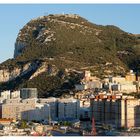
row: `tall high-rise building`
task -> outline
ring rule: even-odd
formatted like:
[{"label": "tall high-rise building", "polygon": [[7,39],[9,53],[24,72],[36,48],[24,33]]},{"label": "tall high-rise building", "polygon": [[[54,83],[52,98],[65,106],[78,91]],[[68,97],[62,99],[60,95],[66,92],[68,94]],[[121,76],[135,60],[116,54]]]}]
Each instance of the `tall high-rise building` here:
[{"label": "tall high-rise building", "polygon": [[73,99],[69,98],[71,99],[59,99],[58,102],[58,119],[60,120],[62,120],[65,119],[63,120],[68,119],[79,119],[80,109],[80,104],[79,100],[74,99],[72,98]]},{"label": "tall high-rise building", "polygon": [[138,99],[125,97],[123,96],[115,96],[117,95],[108,96],[102,95],[104,96],[95,96],[95,98],[91,99],[91,110],[92,114],[90,114],[94,117],[95,121],[96,122],[97,122],[114,125],[115,126],[119,128],[123,127],[127,128],[140,126],[140,100]]}]

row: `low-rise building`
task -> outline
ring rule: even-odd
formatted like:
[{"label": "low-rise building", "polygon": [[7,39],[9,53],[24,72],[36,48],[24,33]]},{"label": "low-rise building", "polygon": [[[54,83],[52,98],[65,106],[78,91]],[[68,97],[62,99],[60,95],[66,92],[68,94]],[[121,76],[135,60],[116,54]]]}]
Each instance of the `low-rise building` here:
[{"label": "low-rise building", "polygon": [[9,124],[15,121],[12,119],[0,119],[0,124],[5,125],[11,125]]},{"label": "low-rise building", "polygon": [[16,91],[11,92],[10,96],[12,100],[13,99],[20,98],[20,91],[18,90]]},{"label": "low-rise building", "polygon": [[118,85],[120,86],[120,91],[124,93],[126,93],[137,92],[137,86],[133,84],[122,84]]},{"label": "low-rise building", "polygon": [[0,93],[1,98],[6,99],[10,99],[10,90],[6,90],[8,91],[4,91]]},{"label": "low-rise building", "polygon": [[137,85],[132,83],[133,82],[126,82],[122,84],[123,83],[112,83],[108,82],[110,83],[104,83],[103,85],[103,89],[105,89],[112,92],[115,91],[121,92],[124,93],[128,93],[137,92]]},{"label": "low-rise building", "polygon": [[90,71],[85,71],[84,74],[83,79],[81,79],[81,83],[75,85],[75,89],[76,91],[80,91],[90,89],[97,89],[95,88],[100,89],[102,88],[102,84],[99,78],[95,77],[96,76],[91,76],[91,75]]}]

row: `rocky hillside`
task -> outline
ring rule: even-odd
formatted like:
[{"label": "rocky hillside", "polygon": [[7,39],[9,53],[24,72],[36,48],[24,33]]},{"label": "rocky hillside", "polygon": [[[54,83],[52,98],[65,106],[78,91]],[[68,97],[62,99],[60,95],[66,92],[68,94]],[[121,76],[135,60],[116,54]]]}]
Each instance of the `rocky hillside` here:
[{"label": "rocky hillside", "polygon": [[[77,15],[65,14],[67,15],[53,15],[43,16],[32,20],[25,25],[20,31],[16,40],[15,47],[14,55],[14,59],[8,60],[0,65],[0,74],[1,90],[6,89],[13,89],[21,87],[29,87],[32,85],[39,87],[41,92],[48,92],[48,90],[60,89],[67,79],[74,79],[74,77],[67,76],[70,75],[70,70],[82,71],[86,69],[91,70],[92,74],[102,78],[108,75],[124,75],[129,69],[133,69],[136,71],[140,70],[140,39],[139,35],[134,35],[123,31],[115,26],[104,26],[98,25],[91,23],[85,19]],[[40,81],[43,74],[47,75],[46,79],[53,77],[55,82],[55,80],[60,82],[54,89],[54,86],[50,85],[50,89],[37,84]],[[68,87],[73,85],[71,83]]]}]

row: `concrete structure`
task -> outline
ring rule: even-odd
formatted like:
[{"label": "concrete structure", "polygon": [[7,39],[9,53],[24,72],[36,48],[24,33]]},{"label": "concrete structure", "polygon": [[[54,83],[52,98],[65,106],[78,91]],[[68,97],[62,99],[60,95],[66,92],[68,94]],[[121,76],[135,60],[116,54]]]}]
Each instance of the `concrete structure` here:
[{"label": "concrete structure", "polygon": [[58,118],[59,120],[72,119],[79,119],[80,104],[79,100],[73,99],[74,98],[70,98],[68,99],[59,99],[58,102]]},{"label": "concrete structure", "polygon": [[50,113],[50,119],[54,120],[59,116],[57,114],[58,110],[57,112],[58,108],[58,105],[57,107],[58,103],[57,98],[52,97],[48,98],[45,98],[47,99],[41,98],[37,101],[41,104],[48,104],[49,105]]},{"label": "concrete structure", "polygon": [[118,83],[114,82],[116,83],[108,82],[103,83],[103,89],[104,89],[111,92],[118,91],[116,92],[128,93],[137,92],[139,89],[139,87],[137,83],[135,82],[130,82],[126,81],[122,83]]},{"label": "concrete structure", "polygon": [[28,121],[30,120],[34,120],[38,121],[48,119],[51,112],[50,113],[50,108],[49,104],[40,104],[36,102],[38,101],[34,98],[35,99],[23,99],[25,100],[18,99],[14,99],[6,100],[6,102],[5,103],[0,105],[0,110],[2,115],[1,118],[9,118],[17,120],[19,119],[28,120]]},{"label": "concrete structure", "polygon": [[20,91],[14,91],[13,92],[12,91],[10,95],[11,99],[21,98],[20,97]]},{"label": "concrete structure", "polygon": [[126,93],[137,92],[137,86],[132,84],[121,84],[120,87],[120,91]]},{"label": "concrete structure", "polygon": [[123,83],[112,83],[108,82],[110,83],[104,83],[103,85],[103,89],[105,89],[111,92],[115,92],[116,90],[116,92],[129,93],[136,92],[137,90],[137,85],[132,83],[126,83],[128,82],[121,84]]},{"label": "concrete structure", "polygon": [[31,120],[41,121],[42,120],[50,120],[48,121],[59,119],[59,120],[72,119],[79,119],[80,104],[79,100],[73,99],[74,98],[66,99],[59,99],[55,98],[39,99],[33,98],[25,99],[15,98],[17,99],[13,99],[5,100],[5,102],[0,104],[0,114],[1,114],[0,118],[9,118],[13,119],[18,120],[22,119],[30,121]]},{"label": "concrete structure", "polygon": [[99,78],[92,76],[91,75],[90,71],[86,71],[85,70],[84,75],[83,79],[82,79],[80,84],[76,84],[75,86],[75,90],[80,91],[88,89],[97,89],[95,88],[100,89],[102,88],[102,84]]},{"label": "concrete structure", "polygon": [[136,81],[136,74],[132,71],[134,70],[129,70],[131,71],[127,73],[125,77],[126,81],[132,82]]},{"label": "concrete structure", "polygon": [[22,114],[22,119],[30,121],[34,120],[38,121],[45,120],[49,120],[50,109],[48,104],[42,105],[44,104],[36,104],[35,108],[25,111],[24,111],[20,114]]},{"label": "concrete structure", "polygon": [[10,99],[10,90],[6,91],[4,91],[0,93],[1,98],[6,99]]},{"label": "concrete structure", "polygon": [[130,72],[128,72],[125,76],[125,77],[118,76],[114,77],[113,76],[108,78],[109,79],[105,78],[106,83],[107,82],[116,83],[124,84],[125,83],[134,83],[132,82],[136,81],[136,74],[132,71],[134,70],[130,70]]},{"label": "concrete structure", "polygon": [[128,128],[132,127],[136,127],[139,126],[140,128],[140,100],[132,98],[129,98],[125,96],[117,96],[113,95],[111,96],[101,95],[99,96],[95,96],[95,98],[91,99],[91,110],[92,114],[90,115],[94,116],[95,122],[99,122],[107,124],[110,124],[115,126],[119,128],[122,127]]},{"label": "concrete structure", "polygon": [[37,92],[37,88],[22,88],[20,91],[20,98],[24,99],[33,98],[37,98],[38,94]]},{"label": "concrete structure", "polygon": [[4,100],[13,99],[20,98],[20,91],[15,91],[11,92],[9,89],[8,91],[4,91],[0,93],[0,98],[1,100],[4,99],[2,100],[6,99]]},{"label": "concrete structure", "polygon": [[35,109],[36,105],[36,99],[28,99],[24,100],[18,99],[8,99],[10,100],[6,100],[6,102],[0,105],[2,112],[2,118],[6,118],[17,119],[15,120],[20,119],[22,119],[22,115],[21,111],[22,112],[30,110]]},{"label": "concrete structure", "polygon": [[89,81],[91,77],[91,75],[90,71],[85,71],[84,74],[84,80]]},{"label": "concrete structure", "polygon": [[97,89],[95,88],[100,89],[102,88],[102,83],[101,82],[97,80],[92,80],[94,81],[90,81],[86,82],[87,89]]},{"label": "concrete structure", "polygon": [[109,77],[109,82],[112,83],[125,83],[126,81],[125,77],[117,76],[115,77]]},{"label": "concrete structure", "polygon": [[136,75],[133,71],[134,70],[129,70],[131,71],[127,73],[125,77],[118,76],[114,77],[109,77],[104,79],[103,88],[110,91],[119,91],[125,93],[138,92],[140,87],[139,87],[138,83],[140,82],[135,80],[138,80],[138,76],[137,78]]}]

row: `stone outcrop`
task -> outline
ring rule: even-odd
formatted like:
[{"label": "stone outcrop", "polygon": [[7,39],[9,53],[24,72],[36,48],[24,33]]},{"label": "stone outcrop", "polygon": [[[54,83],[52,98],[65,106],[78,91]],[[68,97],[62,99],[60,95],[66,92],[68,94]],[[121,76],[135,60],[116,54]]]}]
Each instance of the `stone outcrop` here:
[{"label": "stone outcrop", "polygon": [[10,80],[11,80],[16,77],[21,73],[21,69],[15,68],[17,69],[12,70],[14,71],[9,71],[9,69],[6,69],[0,70],[0,82],[6,82]]},{"label": "stone outcrop", "polygon": [[0,72],[0,83],[7,82],[12,80],[19,76],[22,76],[26,74],[30,71],[35,69],[39,66],[38,65],[37,63],[28,63],[23,66],[24,67],[18,68],[14,68],[13,70],[7,69],[1,69]]},{"label": "stone outcrop", "polygon": [[20,41],[16,41],[15,46],[14,54],[14,58],[15,58],[22,53],[23,48],[26,46],[26,43]]},{"label": "stone outcrop", "polygon": [[[9,60],[4,62],[0,65],[0,90],[7,89],[14,89],[22,87],[35,82],[41,82],[40,78],[44,77],[48,80],[47,78],[52,76],[59,78],[62,74],[64,69],[69,69],[79,71],[87,70],[91,70],[95,76],[102,78],[109,75],[124,75],[129,68],[130,67],[135,70],[139,68],[139,55],[138,47],[140,43],[139,36],[135,36],[132,34],[127,33],[118,28],[114,26],[107,26],[97,25],[77,15],[68,14],[54,15],[50,15],[44,16],[34,19],[30,21],[20,30],[16,40],[14,54],[14,59]],[[44,90],[42,83],[42,90]]]}]

